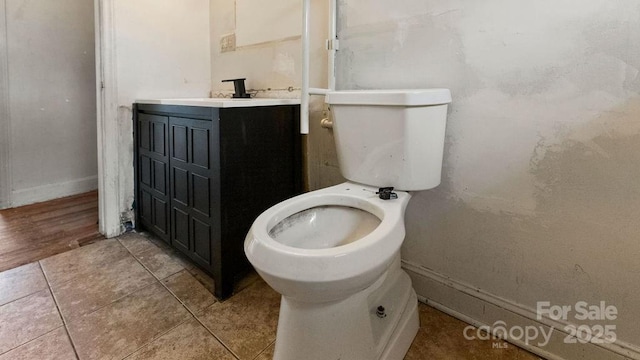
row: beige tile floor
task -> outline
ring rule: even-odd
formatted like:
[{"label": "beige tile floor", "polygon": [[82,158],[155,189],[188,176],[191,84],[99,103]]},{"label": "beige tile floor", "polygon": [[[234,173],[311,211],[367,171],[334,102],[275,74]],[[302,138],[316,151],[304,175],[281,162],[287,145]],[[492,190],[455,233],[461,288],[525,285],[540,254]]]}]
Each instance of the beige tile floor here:
[{"label": "beige tile floor", "polygon": [[[162,244],[141,234],[127,234],[117,239],[105,240],[33,263],[0,273],[0,360],[41,359],[53,360],[80,359],[178,359],[265,360],[272,359],[280,299],[255,273],[248,276],[236,286],[236,294],[224,302],[218,302],[211,294],[214,285],[212,279]],[[405,359],[538,359],[532,355],[510,344],[506,348],[494,349],[490,341],[466,341],[462,336],[465,324],[430,307],[420,304],[421,328]]]}]

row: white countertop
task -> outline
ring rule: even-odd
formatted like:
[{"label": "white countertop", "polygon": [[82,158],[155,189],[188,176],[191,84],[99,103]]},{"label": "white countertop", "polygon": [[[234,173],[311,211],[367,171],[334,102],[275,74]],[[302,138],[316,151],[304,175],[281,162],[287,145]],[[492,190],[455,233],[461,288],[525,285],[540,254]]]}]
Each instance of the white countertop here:
[{"label": "white countertop", "polygon": [[174,99],[140,99],[135,101],[136,103],[143,104],[174,105],[208,107],[222,108],[245,107],[256,107],[265,106],[288,105],[300,105],[300,99],[288,99],[266,98],[252,98],[244,99],[222,98],[176,98]]}]

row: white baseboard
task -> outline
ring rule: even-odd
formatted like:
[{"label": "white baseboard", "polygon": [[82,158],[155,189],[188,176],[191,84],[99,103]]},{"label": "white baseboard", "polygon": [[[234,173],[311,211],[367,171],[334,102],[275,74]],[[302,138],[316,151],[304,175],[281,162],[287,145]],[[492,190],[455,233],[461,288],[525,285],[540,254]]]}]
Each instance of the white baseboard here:
[{"label": "white baseboard", "polygon": [[564,341],[568,334],[564,330],[565,326],[573,324],[553,320],[549,318],[538,320],[536,310],[473,287],[467,284],[457,281],[431,270],[403,260],[403,267],[410,276],[413,282],[413,286],[420,300],[452,316],[477,327],[484,326],[490,326],[498,321],[506,322],[507,327],[518,326],[522,327],[531,326],[544,329],[546,333],[553,331],[549,343],[542,347],[537,345],[535,341],[528,344],[522,340],[518,341],[508,340],[516,345],[549,360],[575,359],[586,360],[640,360],[640,346],[620,341],[602,344],[586,343],[566,344]]},{"label": "white baseboard", "polygon": [[50,184],[26,189],[23,189],[12,192],[10,205],[12,207],[16,207],[50,200],[73,195],[82,193],[94,190],[98,188],[98,181],[97,176],[93,176],[74,180],[59,183]]}]

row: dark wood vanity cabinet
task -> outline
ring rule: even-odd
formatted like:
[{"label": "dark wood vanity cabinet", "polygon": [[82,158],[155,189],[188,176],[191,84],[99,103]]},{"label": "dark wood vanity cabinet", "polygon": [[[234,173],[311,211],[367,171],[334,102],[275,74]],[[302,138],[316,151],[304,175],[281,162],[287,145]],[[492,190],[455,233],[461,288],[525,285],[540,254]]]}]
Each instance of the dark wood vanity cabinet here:
[{"label": "dark wood vanity cabinet", "polygon": [[184,254],[215,279],[215,296],[222,299],[232,294],[234,281],[251,268],[244,254],[243,243],[250,226],[258,215],[271,206],[302,192],[301,137],[299,131],[299,105],[221,108],[143,104],[134,104],[136,228],[151,232]]}]

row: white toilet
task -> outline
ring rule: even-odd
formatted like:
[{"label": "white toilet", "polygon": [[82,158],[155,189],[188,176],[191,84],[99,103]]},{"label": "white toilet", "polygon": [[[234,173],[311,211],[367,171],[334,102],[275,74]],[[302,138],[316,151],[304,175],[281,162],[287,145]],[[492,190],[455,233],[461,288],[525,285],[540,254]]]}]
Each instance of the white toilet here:
[{"label": "white toilet", "polygon": [[331,91],[326,98],[333,114],[333,128],[341,170],[348,182],[335,186],[307,193],[282,202],[265,211],[255,220],[244,244],[246,255],[262,278],[282,296],[274,360],[352,360],[403,359],[419,327],[416,296],[408,276],[400,267],[400,248],[405,236],[404,212],[410,198],[408,191],[431,189],[440,183],[447,109],[452,97],[447,89]]}]

